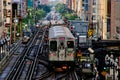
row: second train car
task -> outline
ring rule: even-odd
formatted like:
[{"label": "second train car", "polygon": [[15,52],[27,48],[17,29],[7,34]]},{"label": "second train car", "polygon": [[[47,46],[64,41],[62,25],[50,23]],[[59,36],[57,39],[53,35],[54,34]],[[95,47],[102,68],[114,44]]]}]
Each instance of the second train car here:
[{"label": "second train car", "polygon": [[55,70],[62,71],[68,70],[73,68],[75,63],[75,45],[76,47],[75,42],[75,38],[72,34],[67,27],[59,26],[52,26],[49,30],[49,38],[48,36],[49,42],[49,56],[48,54],[50,64]]}]

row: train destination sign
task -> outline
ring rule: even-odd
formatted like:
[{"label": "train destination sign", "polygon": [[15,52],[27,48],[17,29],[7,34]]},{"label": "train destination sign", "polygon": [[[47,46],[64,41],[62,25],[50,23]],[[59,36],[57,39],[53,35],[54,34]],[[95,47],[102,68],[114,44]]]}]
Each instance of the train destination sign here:
[{"label": "train destination sign", "polygon": [[59,37],[59,40],[65,40],[65,37]]}]

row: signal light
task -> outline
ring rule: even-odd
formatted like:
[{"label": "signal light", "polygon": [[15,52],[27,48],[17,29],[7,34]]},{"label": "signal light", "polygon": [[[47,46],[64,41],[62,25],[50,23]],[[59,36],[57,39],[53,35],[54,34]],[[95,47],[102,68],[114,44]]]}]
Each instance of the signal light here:
[{"label": "signal light", "polygon": [[70,56],[74,56],[73,52],[72,54],[71,52]]},{"label": "signal light", "polygon": [[67,55],[67,56],[71,56],[71,57],[75,55],[72,53],[68,54]]}]

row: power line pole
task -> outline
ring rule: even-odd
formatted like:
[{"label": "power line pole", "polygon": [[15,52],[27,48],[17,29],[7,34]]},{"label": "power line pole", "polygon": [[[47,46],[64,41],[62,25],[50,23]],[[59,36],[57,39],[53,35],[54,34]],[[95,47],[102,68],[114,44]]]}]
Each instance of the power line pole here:
[{"label": "power line pole", "polygon": [[22,25],[22,18],[21,15],[19,21],[20,19],[20,38],[24,37],[23,36]]},{"label": "power line pole", "polygon": [[14,43],[16,40],[16,29],[17,17],[16,11],[15,9],[15,13],[14,24]]},{"label": "power line pole", "polygon": [[22,40],[23,35],[22,26],[22,8],[23,4],[22,6],[22,0],[21,0],[20,5],[21,5],[20,12],[20,16],[19,20],[20,24],[20,37]]},{"label": "power line pole", "polygon": [[12,10],[12,6],[11,4],[11,8],[10,21],[10,29],[9,27],[10,31],[10,39],[9,46],[10,44],[11,46],[13,37],[12,32],[12,12],[13,14]]}]

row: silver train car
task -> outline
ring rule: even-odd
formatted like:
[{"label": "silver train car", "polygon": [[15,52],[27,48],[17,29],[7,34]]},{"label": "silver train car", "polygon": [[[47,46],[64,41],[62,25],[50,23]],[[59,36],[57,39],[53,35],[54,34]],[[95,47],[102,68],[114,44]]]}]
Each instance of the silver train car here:
[{"label": "silver train car", "polygon": [[73,67],[74,67],[75,57],[75,45],[76,47],[75,42],[75,38],[72,34],[67,27],[59,26],[54,26],[50,28],[49,31],[49,35],[48,39],[49,43],[49,54],[48,56],[51,67],[52,65],[56,70],[60,71],[67,70]]}]

